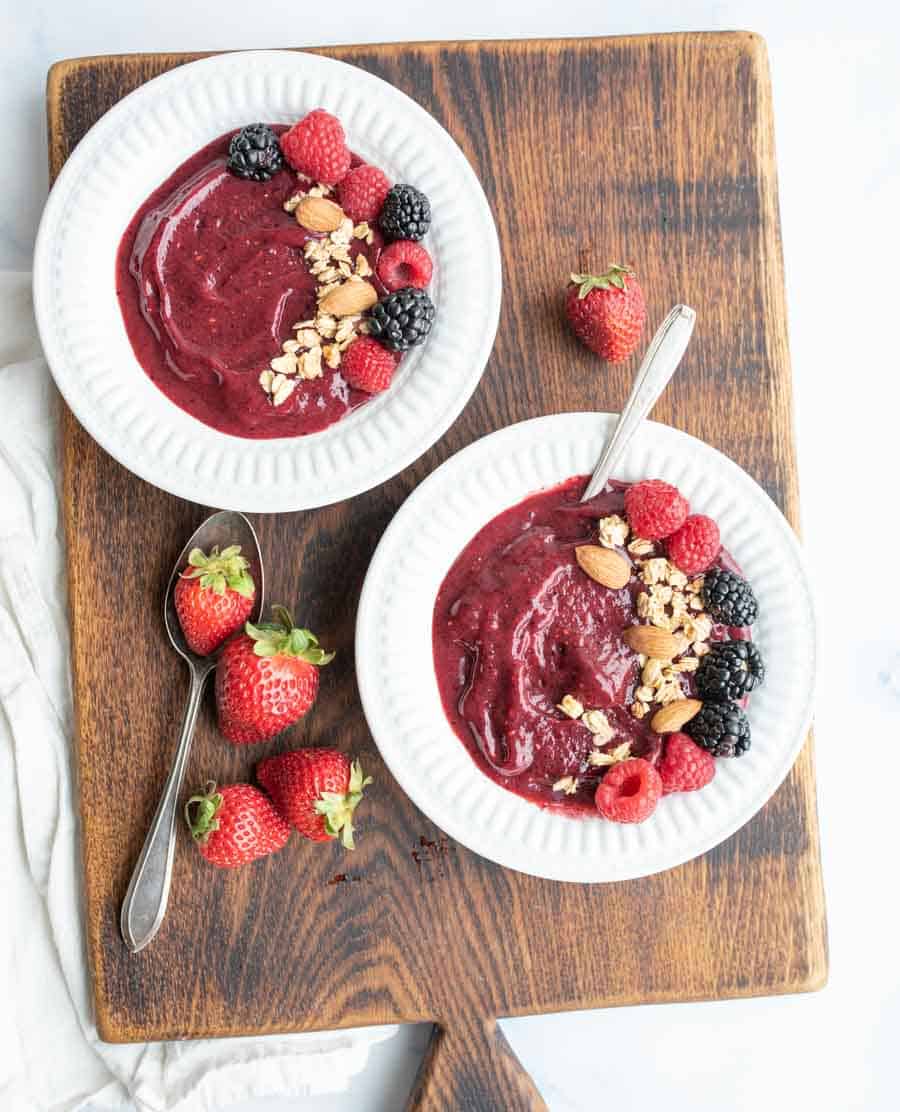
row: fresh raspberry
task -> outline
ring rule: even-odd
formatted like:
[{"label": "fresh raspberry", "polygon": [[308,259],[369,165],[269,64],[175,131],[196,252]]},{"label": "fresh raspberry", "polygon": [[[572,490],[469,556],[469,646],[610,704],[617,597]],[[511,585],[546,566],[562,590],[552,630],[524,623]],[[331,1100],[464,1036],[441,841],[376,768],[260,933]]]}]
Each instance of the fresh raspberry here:
[{"label": "fresh raspberry", "polygon": [[690,515],[678,531],[668,538],[667,549],[670,560],[685,574],[691,576],[705,572],[717,558],[721,549],[719,529],[715,521],[704,515]]},{"label": "fresh raspberry", "polygon": [[334,184],[341,180],[350,168],[351,155],[346,145],[344,130],[339,120],[323,109],[315,109],[280,136],[281,149],[288,163],[296,170],[315,181],[327,184]]},{"label": "fresh raspberry", "polygon": [[645,821],[654,811],[662,792],[662,782],[656,769],[647,761],[641,758],[633,758],[612,766],[605,774],[596,791],[595,802],[601,815],[611,821],[623,823],[637,823]]},{"label": "fresh raspberry", "polygon": [[663,794],[698,790],[704,787],[713,779],[715,772],[715,760],[711,754],[698,745],[685,733],[678,732],[668,735],[664,755],[658,767]]},{"label": "fresh raspberry", "polygon": [[390,384],[399,359],[395,354],[370,337],[360,337],[352,342],[343,354],[340,367],[341,374],[351,387],[373,394],[386,390]]},{"label": "fresh raspberry", "polygon": [[350,171],[340,182],[338,188],[340,203],[346,215],[356,223],[363,222],[373,222],[377,219],[385,199],[391,188],[391,183],[382,171],[375,166],[363,164]]},{"label": "fresh raspberry", "polygon": [[409,287],[424,289],[431,280],[433,268],[432,261],[426,249],[418,243],[410,240],[399,240],[386,247],[380,256],[376,269],[378,277],[388,290],[392,292]]},{"label": "fresh raspberry", "polygon": [[689,503],[674,486],[660,480],[653,479],[639,482],[628,488],[625,494],[625,512],[632,530],[640,538],[655,540],[668,537],[683,525],[689,513]]}]

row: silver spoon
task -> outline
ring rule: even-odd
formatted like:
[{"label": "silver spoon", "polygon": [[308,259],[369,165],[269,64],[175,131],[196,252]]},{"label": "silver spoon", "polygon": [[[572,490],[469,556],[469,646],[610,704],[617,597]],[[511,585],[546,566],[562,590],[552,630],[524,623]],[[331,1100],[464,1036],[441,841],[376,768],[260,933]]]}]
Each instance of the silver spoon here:
[{"label": "silver spoon", "polygon": [[139,952],[154,938],[164,918],[169,892],[176,839],[175,822],[179,809],[178,800],[206,681],[217,664],[218,652],[206,658],[194,654],[187,646],[174,606],[174,588],[193,548],[198,547],[207,553],[214,544],[221,549],[233,544],[240,545],[256,585],[256,598],[250,621],[258,621],[263,606],[264,579],[261,555],[255,531],[247,518],[239,512],[221,511],[207,518],[185,545],[177,560],[166,590],[164,605],[164,623],[172,645],[188,664],[190,672],[190,687],[181,730],[173,762],[158,806],[131,878],[120,916],[120,927],[123,939],[132,952]]},{"label": "silver spoon", "polygon": [[638,427],[648,415],[678,367],[691,337],[696,319],[696,312],[688,306],[676,304],[657,331],[650,344],[636,376],[630,395],[612,435],[605,446],[594,472],[580,500],[587,501],[603,491],[613,471]]}]

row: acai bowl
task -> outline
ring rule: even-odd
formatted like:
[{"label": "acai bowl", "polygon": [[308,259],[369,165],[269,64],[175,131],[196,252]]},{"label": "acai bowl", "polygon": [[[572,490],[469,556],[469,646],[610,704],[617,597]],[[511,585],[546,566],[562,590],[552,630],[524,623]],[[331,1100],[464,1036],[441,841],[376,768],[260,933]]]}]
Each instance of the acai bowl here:
[{"label": "acai bowl", "polygon": [[[253,511],[293,510],[328,504],[368,489],[397,473],[438,439],[461,410],[480,378],[495,335],[501,292],[500,257],[493,219],[476,176],[454,141],[424,110],[392,86],[350,65],[297,51],[228,54],[188,64],[149,82],[111,109],[82,140],[59,176],[45,210],[36,248],[34,290],[37,319],[50,366],[67,403],[88,432],[125,467],[165,490],[199,502]],[[228,141],[248,125],[263,121],[279,134],[319,109],[340,120],[355,169],[362,163],[379,168],[392,186],[412,183],[430,202],[431,222],[419,240],[431,263],[427,286],[434,321],[425,341],[396,353],[398,365],[389,389],[369,395],[349,389],[338,368],[341,347],[366,333],[336,336],[344,317],[332,313],[332,332],[316,334],[316,305],[305,318],[294,303],[275,314],[270,345],[243,327],[252,317],[255,275],[251,267],[232,284],[233,297],[201,303],[195,315],[183,300],[177,338],[206,362],[207,387],[222,371],[216,361],[245,346],[248,358],[235,364],[245,378],[234,393],[240,405],[256,406],[263,423],[217,418],[202,391],[182,391],[198,366],[165,344],[147,354],[148,307],[129,299],[122,237],[136,236],[150,208],[163,209],[187,177],[227,158]],[[302,228],[286,210],[294,185],[282,175],[277,202],[283,218],[274,251],[297,254],[301,264],[322,262],[321,272],[341,269],[341,242],[325,260],[304,256],[309,241],[342,234],[341,226]],[[379,230],[353,220],[349,256],[353,280],[372,284],[379,303],[401,291],[381,285],[378,275]],[[323,196],[311,178],[300,193],[340,205],[339,187]],[[204,213],[235,233],[232,205]],[[223,307],[229,327],[196,325]],[[203,197],[202,184],[183,198],[188,215]],[[176,235],[168,232],[155,260],[165,262]],[[215,268],[207,268],[188,291],[193,298]],[[301,390],[295,368],[295,354],[310,386]],[[249,194],[234,180],[237,208]],[[182,219],[176,227],[191,236],[197,228]],[[369,303],[347,315],[361,317],[374,311]],[[212,240],[196,238],[202,256]],[[305,403],[313,420],[299,419]],[[281,423],[265,423],[276,409]]]},{"label": "acai bowl", "polygon": [[[485,437],[446,462],[409,498],[387,530],[374,557],[363,590],[357,625],[356,664],[364,710],[380,751],[403,788],[435,823],[469,848],[501,864],[551,879],[592,882],[626,879],[667,869],[708,850],[729,836],[759,810],[784,778],[802,745],[810,721],[817,656],[816,632],[810,595],[797,541],[781,514],[757,484],[730,460],[700,441],[662,425],[646,422],[628,448],[615,478],[626,485],[663,477],[690,500],[691,511],[717,521],[724,550],[717,563],[752,584],[758,606],[752,625],[752,642],[765,662],[765,681],[738,703],[745,721],[720,751],[714,778],[701,790],[666,794],[646,821],[608,821],[590,810],[591,792],[552,780],[542,798],[523,781],[503,785],[504,772],[518,779],[535,755],[522,753],[504,770],[504,752],[487,767],[477,744],[466,744],[465,708],[455,701],[469,688],[464,651],[441,655],[436,622],[443,590],[449,581],[448,606],[474,578],[475,565],[454,585],[454,566],[482,532],[535,499],[556,500],[577,477],[590,473],[616,418],[607,414],[562,414],[524,422]],[[614,753],[623,741],[640,739],[635,755],[652,758],[653,729],[621,730],[621,718],[646,697],[649,722],[661,709],[642,688],[641,666],[629,646],[623,646],[624,668],[615,659],[602,668],[622,690],[620,699],[598,692],[590,709],[575,692],[548,691],[547,719],[566,693],[575,699],[571,726],[578,748],[575,768],[585,767],[584,753],[605,753],[593,770],[593,791],[609,766],[631,755]],[[711,625],[696,642],[745,642],[750,631]],[[607,719],[599,739],[577,718],[598,708]],[[697,697],[691,671],[678,678],[685,688],[673,706]],[[617,619],[617,638],[628,624],[650,625],[631,613]],[[478,708],[496,711],[496,693],[487,688]],[[501,629],[506,616],[498,610],[499,644],[509,644],[514,631]],[[512,598],[516,575],[499,591]],[[691,657],[692,640],[674,661]],[[576,582],[567,558],[564,581]],[[593,522],[585,530],[585,541],[597,536]],[[706,743],[717,728],[707,720]],[[553,718],[567,728],[563,709]],[[554,590],[551,574],[540,589]],[[610,721],[618,737],[605,737]]]}]

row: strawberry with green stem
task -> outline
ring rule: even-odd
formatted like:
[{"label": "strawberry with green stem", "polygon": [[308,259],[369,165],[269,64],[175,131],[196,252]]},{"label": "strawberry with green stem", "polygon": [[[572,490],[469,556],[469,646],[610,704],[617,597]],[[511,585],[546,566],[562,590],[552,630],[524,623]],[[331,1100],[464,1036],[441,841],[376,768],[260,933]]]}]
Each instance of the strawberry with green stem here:
[{"label": "strawberry with green stem", "polygon": [[206,656],[212,653],[230,636],[242,626],[252,612],[256,594],[255,584],[249,570],[249,564],[238,545],[230,545],[220,552],[217,545],[207,555],[199,548],[192,549],[188,557],[188,564],[181,573],[174,589],[174,604],[177,616],[189,648],[198,655]]},{"label": "strawberry with green stem", "polygon": [[607,271],[598,275],[588,273],[571,275],[566,297],[566,315],[576,335],[583,343],[609,363],[619,363],[628,358],[636,348],[646,319],[646,310],[643,292],[633,271],[618,264],[611,264]]},{"label": "strawberry with green stem", "polygon": [[319,678],[318,669],[332,660],[334,655],[321,648],[316,637],[308,630],[295,627],[291,614],[281,605],[272,608],[274,621],[256,624],[246,623],[244,633],[230,641],[223,650],[216,672],[215,692],[220,732],[230,741],[241,744],[267,740],[302,718],[314,703],[318,690]]},{"label": "strawberry with green stem", "polygon": [[328,841],[339,837],[345,849],[354,849],[353,815],[365,789],[373,780],[364,774],[360,763],[331,748],[310,748],[285,753],[265,759],[257,766],[256,777],[269,794],[282,817],[305,837],[313,841]]},{"label": "strawberry with green stem", "polygon": [[218,868],[233,868],[278,851],[284,846],[290,836],[290,828],[264,793],[250,784],[236,784],[219,787],[210,781],[204,790],[191,796],[185,807],[185,816],[193,838],[202,856]]}]

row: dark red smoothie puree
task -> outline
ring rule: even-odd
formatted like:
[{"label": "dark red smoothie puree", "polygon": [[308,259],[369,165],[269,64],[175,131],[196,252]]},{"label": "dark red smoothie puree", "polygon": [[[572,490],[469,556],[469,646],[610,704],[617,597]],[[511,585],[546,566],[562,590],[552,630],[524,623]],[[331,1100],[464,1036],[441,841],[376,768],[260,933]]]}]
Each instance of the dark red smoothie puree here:
[{"label": "dark red smoothie puree", "polygon": [[[229,434],[251,438],[291,437],[322,430],[371,397],[350,388],[338,372],[325,367],[322,379],[300,381],[287,402],[275,408],[259,385],[259,375],[281,351],[281,343],[292,336],[291,325],[314,317],[316,284],[305,263],[302,246],[315,235],[304,230],[282,206],[301,187],[296,174],[286,168],[264,183],[241,179],[226,169],[230,132],[203,148],[179,167],[141,206],[126,230],[119,247],[116,265],[117,293],[127,332],[138,360],[150,378],[171,401],[204,423]],[[382,243],[377,233],[372,247],[354,238],[350,251],[365,254],[373,268]]]},{"label": "dark red smoothie puree", "polygon": [[[642,586],[636,575],[623,590],[608,590],[590,579],[577,565],[573,551],[578,544],[595,543],[598,518],[623,513],[625,484],[612,482],[613,489],[582,505],[578,500],[587,480],[577,476],[552,489],[537,493],[491,520],[462,551],[440,586],[433,617],[433,652],[441,699],[450,723],[480,768],[496,783],[536,803],[571,814],[597,814],[592,797],[603,770],[588,765],[587,756],[597,746],[586,727],[556,709],[564,695],[571,694],[587,708],[602,708],[617,736],[601,747],[609,751],[628,739],[632,755],[658,761],[662,739],[628,711],[640,675],[635,654],[622,642],[621,633],[635,621],[635,599]],[[573,796],[553,791],[553,783],[569,775],[579,777],[579,789]],[[716,626],[710,638],[747,638],[747,631]],[[693,677],[684,673],[681,684],[686,695],[694,695]],[[739,571],[724,551],[717,564]]]}]

